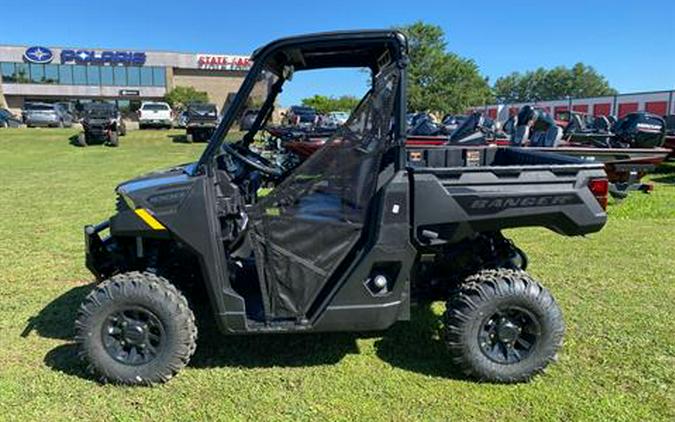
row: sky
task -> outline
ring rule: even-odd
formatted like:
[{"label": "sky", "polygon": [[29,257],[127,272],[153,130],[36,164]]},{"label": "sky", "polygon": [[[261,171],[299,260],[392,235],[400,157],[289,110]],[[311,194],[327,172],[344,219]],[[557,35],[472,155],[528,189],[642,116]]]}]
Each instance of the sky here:
[{"label": "sky", "polygon": [[[213,1],[166,0],[159,2],[118,0],[102,2],[92,1],[36,1],[14,2],[3,10],[0,28],[0,44],[37,45],[124,49],[182,51],[199,53],[248,54],[261,45],[280,37],[311,32],[350,29],[385,28],[412,23],[419,20],[441,26],[446,34],[448,50],[475,61],[484,75],[492,81],[511,72],[583,62],[596,68],[620,93],[628,92],[675,89],[675,0],[654,0],[642,2],[624,0],[606,1],[580,0],[536,1],[480,1],[428,0],[422,3],[396,0],[382,1],[359,0],[305,1]],[[296,75],[291,88],[282,97],[282,106],[293,104],[310,95],[361,95],[365,89],[367,76],[359,71],[320,71]]]}]

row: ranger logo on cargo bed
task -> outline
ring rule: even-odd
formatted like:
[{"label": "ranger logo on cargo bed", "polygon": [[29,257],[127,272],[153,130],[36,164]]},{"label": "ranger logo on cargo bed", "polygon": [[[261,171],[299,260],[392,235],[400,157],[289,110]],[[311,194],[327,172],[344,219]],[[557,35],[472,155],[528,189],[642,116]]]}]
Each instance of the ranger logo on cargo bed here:
[{"label": "ranger logo on cargo bed", "polygon": [[560,195],[530,195],[499,197],[490,197],[470,195],[456,197],[456,200],[465,211],[470,214],[488,214],[497,213],[507,209],[516,208],[523,208],[553,206],[562,206],[581,203],[580,198],[574,194],[562,194]]}]

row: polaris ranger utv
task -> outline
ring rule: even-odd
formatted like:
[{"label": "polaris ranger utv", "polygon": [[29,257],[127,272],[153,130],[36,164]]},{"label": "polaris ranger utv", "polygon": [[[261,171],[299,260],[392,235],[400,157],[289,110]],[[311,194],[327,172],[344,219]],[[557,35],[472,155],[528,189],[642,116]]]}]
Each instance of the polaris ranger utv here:
[{"label": "polaris ranger utv", "polygon": [[123,121],[120,112],[114,104],[106,103],[93,103],[85,105],[81,122],[84,131],[78,134],[77,144],[84,147],[94,142],[101,142],[114,147],[119,146],[119,136],[124,136],[126,133],[126,126]]},{"label": "polaris ranger utv", "polygon": [[[601,164],[589,164],[551,154],[485,147],[450,147],[412,151],[422,159],[409,168],[405,150],[407,43],[402,33],[387,30],[314,34],[277,40],[254,52],[253,65],[198,162],[155,173],[123,183],[117,189],[119,210],[107,222],[85,227],[86,264],[100,282],[84,300],[76,318],[76,340],[89,367],[105,381],[129,384],[153,384],[167,381],[187,364],[196,347],[197,328],[191,306],[199,297],[186,298],[185,291],[202,291],[223,334],[263,334],[382,330],[410,318],[410,304],[440,300],[447,302],[443,332],[451,360],[469,375],[492,382],[526,381],[552,361],[561,345],[564,331],[561,311],[549,292],[525,272],[526,255],[500,234],[501,229],[526,226],[543,226],[565,235],[582,235],[600,230],[606,221],[607,180]],[[353,114],[319,150],[298,167],[286,172],[248,147],[271,115],[276,98],[295,71],[339,67],[370,68],[373,84]],[[253,88],[264,77],[270,84],[270,91],[250,130],[237,143],[224,143],[225,136],[242,111]]]},{"label": "polaris ranger utv", "polygon": [[186,128],[186,139],[188,143],[199,141],[208,141],[211,137],[216,129],[218,117],[216,106],[214,104],[198,103],[192,103],[187,105]]}]

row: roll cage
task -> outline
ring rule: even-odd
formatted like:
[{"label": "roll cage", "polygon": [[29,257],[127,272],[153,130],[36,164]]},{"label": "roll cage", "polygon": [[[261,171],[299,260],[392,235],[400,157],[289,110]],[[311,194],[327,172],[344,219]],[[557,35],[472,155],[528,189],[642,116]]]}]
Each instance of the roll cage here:
[{"label": "roll cage", "polygon": [[[297,71],[331,68],[369,68],[374,76],[384,66],[389,63],[397,63],[404,73],[407,62],[407,40],[402,33],[392,30],[373,30],[369,31],[347,31],[320,33],[279,39],[255,51],[252,56],[253,65],[199,160],[194,170],[198,173],[211,172],[214,159],[223,145],[225,137],[245,107],[248,98],[256,83],[264,79],[268,72],[278,78],[269,88],[269,92],[251,129],[247,132],[242,141],[247,147],[273,111],[274,101],[282,89],[283,84]],[[396,96],[395,113],[397,117],[394,122],[395,143],[399,150],[396,167],[401,168],[404,161],[402,146],[405,138],[406,85],[404,76]]]}]

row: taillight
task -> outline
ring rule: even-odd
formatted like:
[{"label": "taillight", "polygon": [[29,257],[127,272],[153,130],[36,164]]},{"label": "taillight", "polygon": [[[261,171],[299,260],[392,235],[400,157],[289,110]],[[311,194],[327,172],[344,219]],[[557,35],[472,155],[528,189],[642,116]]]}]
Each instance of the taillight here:
[{"label": "taillight", "polygon": [[608,179],[604,178],[598,179],[591,179],[588,184],[590,190],[598,202],[604,210],[606,210],[608,202],[609,184]]}]

